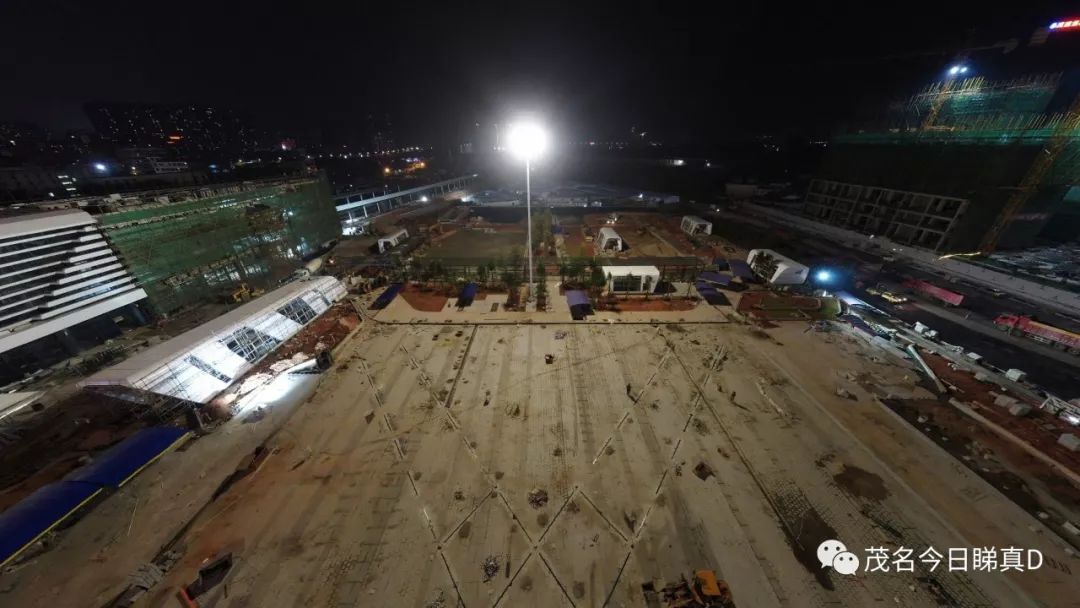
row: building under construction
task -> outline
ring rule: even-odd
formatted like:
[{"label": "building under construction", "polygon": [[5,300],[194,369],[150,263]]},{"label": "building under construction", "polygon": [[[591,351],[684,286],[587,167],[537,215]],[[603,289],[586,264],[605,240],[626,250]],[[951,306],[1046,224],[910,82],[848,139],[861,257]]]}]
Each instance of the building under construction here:
[{"label": "building under construction", "polygon": [[[1073,238],[1080,227],[1080,151],[1080,73],[1074,70],[994,79],[983,76],[968,77],[967,64],[957,64],[945,70],[945,79],[930,85],[902,103],[894,104],[885,119],[870,127],[836,136],[806,196],[803,213],[820,221],[941,252],[967,252],[1032,246],[1036,241]],[[1056,52],[1054,48],[1039,48],[1041,54]]]},{"label": "building under construction", "polygon": [[262,289],[274,285],[303,265],[303,259],[318,253],[325,243],[340,236],[340,223],[330,197],[330,188],[324,176],[296,179],[237,183],[192,190],[157,192],[132,199],[119,197],[95,201],[97,218],[104,234],[148,296],[150,307],[159,314],[222,297],[243,282]]},{"label": "building under construction", "polygon": [[320,254],[340,233],[340,224],[325,176],[314,175],[301,178],[245,182],[192,188],[28,204],[4,210],[0,223],[0,323],[5,335],[0,347],[0,383],[11,382],[119,335],[118,326],[145,323],[146,312],[161,315],[203,303],[252,295],[259,289],[272,288],[304,266],[305,260]]}]

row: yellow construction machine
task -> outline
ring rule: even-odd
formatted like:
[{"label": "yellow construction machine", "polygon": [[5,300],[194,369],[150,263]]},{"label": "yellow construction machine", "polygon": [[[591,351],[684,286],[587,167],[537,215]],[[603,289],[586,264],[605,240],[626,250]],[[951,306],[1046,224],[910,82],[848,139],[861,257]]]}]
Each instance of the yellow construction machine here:
[{"label": "yellow construction machine", "polygon": [[696,570],[691,582],[683,575],[678,582],[666,585],[657,592],[651,582],[642,586],[648,608],[735,608],[730,588],[725,581],[719,580],[713,570]]},{"label": "yellow construction machine", "polygon": [[260,296],[264,294],[265,290],[257,288],[253,289],[245,282],[241,282],[234,290],[225,293],[224,298],[227,303],[243,303]]}]

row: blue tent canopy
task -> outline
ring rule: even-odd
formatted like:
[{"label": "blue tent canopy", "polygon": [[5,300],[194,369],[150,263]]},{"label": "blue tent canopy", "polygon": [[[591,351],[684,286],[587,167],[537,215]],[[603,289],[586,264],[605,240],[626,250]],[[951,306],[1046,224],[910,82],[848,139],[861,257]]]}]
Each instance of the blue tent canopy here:
[{"label": "blue tent canopy", "polygon": [[372,304],[370,308],[376,310],[380,310],[386,307],[393,300],[403,287],[403,283],[393,283],[385,290],[377,298]]},{"label": "blue tent canopy", "polygon": [[748,263],[742,260],[732,259],[728,261],[732,273],[736,276],[745,279],[753,279],[754,277],[753,273]]},{"label": "blue tent canopy", "polygon": [[565,292],[568,304],[571,306],[582,305],[590,305],[590,302],[586,292],[578,290],[570,290]]},{"label": "blue tent canopy", "polygon": [[60,523],[80,507],[101,492],[103,488],[90,483],[64,480],[43,486],[30,495],[0,514],[0,565],[5,564],[28,546]]},{"label": "blue tent canopy", "polygon": [[478,285],[473,282],[469,282],[462,289],[457,299],[457,303],[458,307],[465,307],[471,305],[478,291]]},{"label": "blue tent canopy", "polygon": [[717,272],[703,272],[698,276],[698,280],[718,284],[722,286],[728,286],[731,282],[731,277]]},{"label": "blue tent canopy", "polygon": [[178,427],[165,426],[146,428],[138,431],[68,476],[65,481],[83,482],[102,486],[119,487],[139,471],[157,458],[185,435],[187,431]]}]

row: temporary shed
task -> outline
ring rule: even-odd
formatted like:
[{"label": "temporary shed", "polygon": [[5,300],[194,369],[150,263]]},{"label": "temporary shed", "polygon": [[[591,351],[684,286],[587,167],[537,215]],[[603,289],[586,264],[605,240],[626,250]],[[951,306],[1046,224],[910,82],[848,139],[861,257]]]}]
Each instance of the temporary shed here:
[{"label": "temporary shed", "polygon": [[696,216],[683,216],[681,223],[681,227],[684,232],[689,235],[702,234],[712,234],[712,223]]},{"label": "temporary shed", "polygon": [[620,235],[612,228],[604,226],[599,229],[596,239],[596,246],[599,251],[622,251],[624,248],[624,242]]},{"label": "temporary shed", "polygon": [[387,236],[378,239],[378,249],[379,253],[384,253],[394,247],[395,247],[408,238],[408,232],[404,229],[400,229]]},{"label": "temporary shed", "polygon": [[760,276],[771,285],[799,285],[805,283],[809,273],[809,268],[773,250],[767,249],[753,249],[748,253],[747,261],[754,273]]},{"label": "temporary shed", "polygon": [[607,281],[607,289],[613,293],[654,293],[660,278],[659,269],[655,266],[605,266],[600,267]]}]

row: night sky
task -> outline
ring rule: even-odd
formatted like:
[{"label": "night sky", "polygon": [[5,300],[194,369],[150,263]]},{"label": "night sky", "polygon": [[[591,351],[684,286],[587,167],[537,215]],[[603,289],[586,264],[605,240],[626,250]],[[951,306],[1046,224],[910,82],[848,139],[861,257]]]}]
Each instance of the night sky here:
[{"label": "night sky", "polygon": [[480,3],[368,2],[342,3],[290,2],[284,9],[267,2],[39,2],[7,1],[0,6],[0,89],[0,120],[30,120],[53,128],[88,127],[80,107],[85,100],[209,103],[237,107],[275,128],[349,136],[369,112],[391,113],[399,141],[423,143],[452,140],[472,123],[500,121],[527,110],[545,116],[568,139],[617,138],[636,126],[671,141],[711,140],[792,131],[821,136],[833,126],[919,84],[951,60],[952,54],[930,52],[1014,36],[1026,38],[1035,27],[1080,10],[1067,3],[904,2],[887,9],[874,2],[804,3],[793,9],[780,4],[715,2],[698,5],[611,3]]}]

